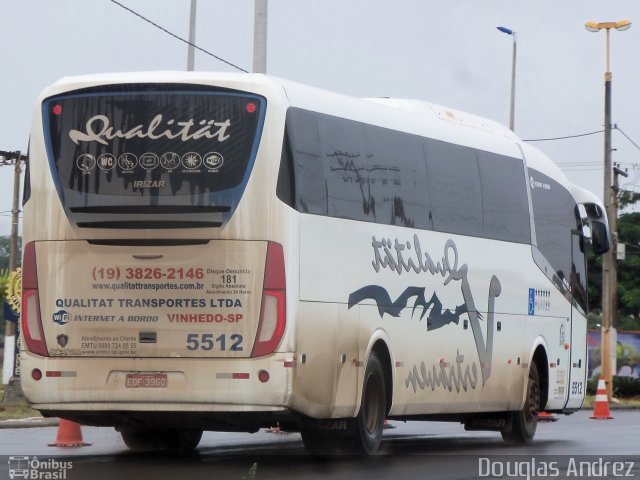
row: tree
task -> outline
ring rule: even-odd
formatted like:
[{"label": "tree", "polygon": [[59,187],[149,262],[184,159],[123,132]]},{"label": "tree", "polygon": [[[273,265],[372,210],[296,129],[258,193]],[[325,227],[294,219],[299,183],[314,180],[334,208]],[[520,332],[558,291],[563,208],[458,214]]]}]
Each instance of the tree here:
[{"label": "tree", "polygon": [[640,212],[623,214],[618,221],[618,228],[619,242],[626,244],[626,260],[618,262],[618,313],[620,317],[630,315],[636,317],[640,316]]},{"label": "tree", "polygon": [[588,280],[588,290],[589,310],[593,312],[602,310],[602,256],[596,256],[591,249],[589,249],[587,258]]},{"label": "tree", "polygon": [[[11,237],[7,236],[0,236],[0,272],[2,272],[9,269],[10,258],[11,242]],[[21,262],[21,237],[18,240],[18,266]]]},{"label": "tree", "polygon": [[10,252],[10,237],[6,236],[0,236],[0,273],[9,268],[9,264]]},{"label": "tree", "polygon": [[[640,329],[640,212],[624,213],[618,219],[618,242],[626,245],[626,260],[618,260],[618,272],[617,295],[618,303],[616,328],[621,329]],[[602,274],[602,259],[590,253],[588,258],[589,280],[589,307],[593,310],[601,310]]]},{"label": "tree", "polygon": [[8,280],[8,274],[4,271],[0,270],[0,307],[3,300],[4,302],[4,300],[6,296],[6,291]]},{"label": "tree", "polygon": [[[9,273],[10,275],[9,266],[10,260],[11,238],[8,236],[0,236],[0,334],[4,334],[5,329],[4,324],[3,306],[6,295],[6,289]],[[21,263],[20,259],[21,251],[20,244],[21,246],[21,239],[19,239],[19,250],[18,254],[19,258],[18,263]]]},{"label": "tree", "polygon": [[[7,236],[0,236],[0,334],[4,334],[5,330],[4,307],[4,302],[6,295],[6,290],[9,274],[11,273],[9,269],[11,248],[11,237]],[[19,236],[18,241],[18,256],[17,261],[19,266],[21,263],[21,254],[22,250],[21,245],[21,239]]]}]

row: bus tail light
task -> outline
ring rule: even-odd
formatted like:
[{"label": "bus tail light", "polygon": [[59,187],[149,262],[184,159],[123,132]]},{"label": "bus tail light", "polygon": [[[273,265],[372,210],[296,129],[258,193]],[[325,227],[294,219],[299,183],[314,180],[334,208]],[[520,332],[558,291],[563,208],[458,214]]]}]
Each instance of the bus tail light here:
[{"label": "bus tail light", "polygon": [[25,246],[22,279],[22,316],[21,323],[24,337],[27,349],[33,353],[43,356],[48,356],[48,352],[42,326],[39,302],[35,244],[34,242],[30,242]]},{"label": "bus tail light", "polygon": [[251,357],[263,356],[274,352],[281,340],[286,326],[286,291],[283,246],[273,242],[268,242],[260,318],[256,338]]}]

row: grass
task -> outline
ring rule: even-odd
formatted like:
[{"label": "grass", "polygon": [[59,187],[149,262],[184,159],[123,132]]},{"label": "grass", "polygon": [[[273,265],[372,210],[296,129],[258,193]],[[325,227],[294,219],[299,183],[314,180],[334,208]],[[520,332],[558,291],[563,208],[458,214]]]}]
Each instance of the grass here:
[{"label": "grass", "polygon": [[[12,420],[36,417],[41,417],[39,412],[30,408],[25,400],[10,402],[5,403],[4,401],[0,402],[0,421],[7,420]],[[0,385],[0,399],[4,400],[5,385]]]},{"label": "grass", "polygon": [[[617,398],[613,401],[609,403],[609,407],[614,409],[619,408],[640,408],[640,396],[631,397]],[[587,395],[582,408],[587,409],[593,408],[593,406],[595,399],[595,395]]]},{"label": "grass", "polygon": [[[6,385],[0,384],[0,421],[9,420],[15,420],[36,417],[41,417],[39,412],[30,408],[25,400],[21,400],[10,402],[5,402],[4,400]],[[1,372],[4,356],[4,348],[0,348],[0,370]],[[0,340],[4,340],[4,336],[0,335]]]}]

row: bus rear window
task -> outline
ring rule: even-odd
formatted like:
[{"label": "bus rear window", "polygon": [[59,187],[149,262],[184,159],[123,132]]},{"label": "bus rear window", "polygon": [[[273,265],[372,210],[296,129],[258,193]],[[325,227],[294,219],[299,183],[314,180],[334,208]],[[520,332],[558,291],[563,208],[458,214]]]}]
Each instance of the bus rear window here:
[{"label": "bus rear window", "polygon": [[220,192],[230,192],[222,202],[233,209],[248,179],[259,140],[266,102],[262,97],[248,93],[177,85],[167,87],[130,85],[80,91],[47,98],[43,104],[44,130],[49,161],[59,195],[68,211],[78,206],[105,205],[150,205],[175,204],[208,205],[220,202]]}]

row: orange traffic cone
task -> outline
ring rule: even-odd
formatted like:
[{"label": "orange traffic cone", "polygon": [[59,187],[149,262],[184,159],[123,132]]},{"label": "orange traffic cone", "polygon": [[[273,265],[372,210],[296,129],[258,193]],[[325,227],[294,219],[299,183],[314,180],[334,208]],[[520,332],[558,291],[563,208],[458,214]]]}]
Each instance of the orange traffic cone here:
[{"label": "orange traffic cone", "polygon": [[65,419],[60,419],[56,442],[48,444],[48,446],[63,447],[73,447],[90,446],[91,444],[83,441],[81,430],[79,424]]},{"label": "orange traffic cone", "polygon": [[542,411],[538,413],[538,419],[539,421],[548,422],[554,422],[558,420],[554,415],[545,411]]},{"label": "orange traffic cone", "polygon": [[602,374],[599,379],[594,405],[594,410],[593,415],[589,418],[594,419],[614,419],[610,414],[608,403],[608,398],[606,388],[605,381]]}]

